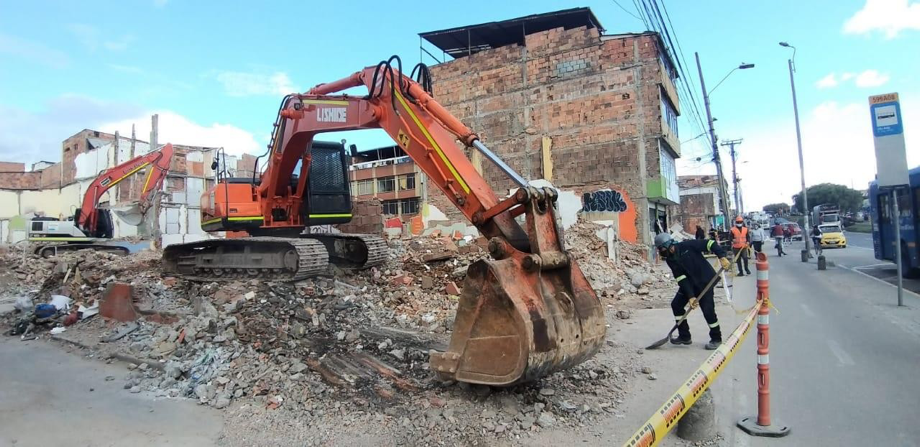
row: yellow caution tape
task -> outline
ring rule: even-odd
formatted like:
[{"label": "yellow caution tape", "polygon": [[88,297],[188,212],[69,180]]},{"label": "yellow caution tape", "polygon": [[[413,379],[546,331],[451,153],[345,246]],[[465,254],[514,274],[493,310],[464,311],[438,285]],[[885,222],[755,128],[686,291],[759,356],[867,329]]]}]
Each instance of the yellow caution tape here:
[{"label": "yellow caution tape", "polygon": [[746,337],[763,302],[759,300],[745,318],[717,350],[712,353],[688,379],[678,389],[642,426],[639,430],[624,443],[624,447],[648,447],[658,445],[705,390],[707,390],[733,356]]}]

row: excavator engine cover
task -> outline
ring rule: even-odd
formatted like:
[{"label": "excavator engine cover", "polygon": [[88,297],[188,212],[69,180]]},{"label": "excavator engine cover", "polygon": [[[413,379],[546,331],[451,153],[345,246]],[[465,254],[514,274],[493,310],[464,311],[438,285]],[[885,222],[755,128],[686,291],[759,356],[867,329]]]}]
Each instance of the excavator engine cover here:
[{"label": "excavator engine cover", "polygon": [[528,255],[518,252],[502,260],[480,260],[470,266],[463,286],[448,352],[431,354],[431,366],[443,379],[497,386],[503,386],[530,381],[579,364],[594,355],[603,344],[606,329],[604,312],[595,293],[576,263],[566,258],[565,266],[554,268],[526,267]]}]

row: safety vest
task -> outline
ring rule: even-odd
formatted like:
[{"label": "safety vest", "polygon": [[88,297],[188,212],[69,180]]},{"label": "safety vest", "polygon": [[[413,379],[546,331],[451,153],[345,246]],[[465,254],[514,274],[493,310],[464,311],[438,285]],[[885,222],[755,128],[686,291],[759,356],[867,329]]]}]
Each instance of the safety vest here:
[{"label": "safety vest", "polygon": [[733,237],[732,244],[732,248],[743,248],[748,244],[746,239],[748,230],[747,227],[741,227],[740,229],[737,227],[732,227],[731,232]]}]

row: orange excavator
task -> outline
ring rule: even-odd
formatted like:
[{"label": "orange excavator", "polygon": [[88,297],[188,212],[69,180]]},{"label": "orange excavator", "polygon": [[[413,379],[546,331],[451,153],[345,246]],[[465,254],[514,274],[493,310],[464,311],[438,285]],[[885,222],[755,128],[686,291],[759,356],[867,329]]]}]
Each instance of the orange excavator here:
[{"label": "orange excavator", "polygon": [[[114,227],[110,211],[114,211],[122,220],[131,225],[139,225],[147,212],[152,206],[168,172],[174,152],[173,146],[169,143],[159,150],[135,157],[103,172],[88,186],[80,208],[76,209],[73,218],[65,221],[55,219],[41,218],[32,220],[29,235],[29,241],[47,243],[36,247],[35,253],[45,257],[61,252],[88,249],[112,252],[118,254],[127,254],[129,250],[123,246],[106,243],[105,240],[113,237]],[[99,208],[99,199],[111,188],[146,168],[148,170],[137,202],[121,209]]]},{"label": "orange excavator", "polygon": [[[571,255],[566,251],[556,213],[556,190],[532,187],[481,142],[480,138],[432,98],[430,74],[421,63],[406,77],[397,56],[337,81],[318,85],[305,93],[285,96],[277,116],[266,169],[258,180],[225,178],[202,196],[202,223],[208,231],[245,230],[253,237],[205,241],[169,246],[163,251],[165,270],[174,274],[205,280],[264,276],[292,280],[317,274],[330,262],[358,268],[382,263],[386,243],[376,236],[304,233],[306,226],[350,220],[350,201],[335,194],[348,186],[345,167],[337,159],[344,160],[344,147],[313,140],[319,133],[374,128],[384,129],[458,209],[489,239],[490,259],[479,260],[469,267],[460,298],[453,332],[446,352],[431,352],[429,365],[442,379],[501,386],[533,380],[583,362],[600,350],[605,334],[605,315],[596,295]],[[482,152],[520,187],[508,198],[497,196],[455,142]],[[364,86],[368,92],[364,97],[337,93],[347,89]]]}]

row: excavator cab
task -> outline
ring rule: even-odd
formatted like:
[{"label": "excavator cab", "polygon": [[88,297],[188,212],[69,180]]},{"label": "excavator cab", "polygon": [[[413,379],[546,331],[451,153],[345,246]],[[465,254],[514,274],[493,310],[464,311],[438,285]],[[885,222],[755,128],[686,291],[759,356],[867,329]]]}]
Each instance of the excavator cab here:
[{"label": "excavator cab", "polygon": [[347,160],[344,145],[337,143],[314,141],[310,150],[311,160],[306,193],[307,203],[302,209],[303,219],[307,226],[349,223],[352,218],[352,202],[349,188]]}]

